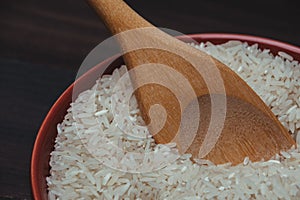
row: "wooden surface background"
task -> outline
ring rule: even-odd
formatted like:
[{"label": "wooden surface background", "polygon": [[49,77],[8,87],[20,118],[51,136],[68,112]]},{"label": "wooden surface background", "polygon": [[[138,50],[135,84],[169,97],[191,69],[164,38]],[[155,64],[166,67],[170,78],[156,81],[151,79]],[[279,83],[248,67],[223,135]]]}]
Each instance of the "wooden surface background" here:
[{"label": "wooden surface background", "polygon": [[[59,96],[75,78],[77,70],[83,60],[90,50],[110,35],[102,23],[83,0],[0,0],[0,125],[1,138],[0,143],[0,171],[0,199],[32,199],[30,181],[30,166],[31,152],[38,129],[51,106]],[[213,32],[240,33],[261,36],[278,40],[300,46],[300,12],[294,1],[270,0],[250,1],[196,0],[192,1],[150,0],[126,0],[129,4],[143,16],[155,25],[172,29],[185,33],[204,33]]]}]

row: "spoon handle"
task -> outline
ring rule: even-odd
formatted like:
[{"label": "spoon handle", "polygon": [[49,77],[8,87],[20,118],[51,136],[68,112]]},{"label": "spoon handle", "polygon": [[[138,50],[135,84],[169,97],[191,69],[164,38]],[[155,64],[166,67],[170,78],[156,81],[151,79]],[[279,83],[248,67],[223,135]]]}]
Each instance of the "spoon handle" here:
[{"label": "spoon handle", "polygon": [[[144,19],[121,0],[86,0],[95,10],[111,32],[115,35],[124,53],[123,57],[127,67],[131,73],[130,76],[132,84],[137,89],[135,93],[143,119],[148,126],[150,132],[158,143],[167,143],[171,141],[179,143],[178,139],[174,139],[179,129],[181,118],[181,111],[179,108],[185,108],[200,95],[203,93],[208,93],[205,83],[193,66],[184,59],[184,55],[190,55],[189,53],[183,54],[183,52],[188,52],[192,50],[191,56],[195,50],[191,47],[158,29]],[[199,60],[198,65],[202,61],[212,60],[209,55],[197,51],[195,57]],[[176,100],[176,96],[172,93],[175,93],[182,97],[180,101]],[[185,89],[187,84],[190,84],[190,90]],[[152,107],[152,105],[159,105],[162,107]],[[203,68],[210,66],[203,64]],[[199,92],[194,92],[193,88]]]},{"label": "spoon handle", "polygon": [[149,23],[149,22],[145,20],[133,10],[122,0],[87,0],[87,1],[90,5],[98,14],[106,25],[109,30],[114,34],[117,34],[122,32],[125,31],[138,28],[149,27],[153,27],[153,25]]}]

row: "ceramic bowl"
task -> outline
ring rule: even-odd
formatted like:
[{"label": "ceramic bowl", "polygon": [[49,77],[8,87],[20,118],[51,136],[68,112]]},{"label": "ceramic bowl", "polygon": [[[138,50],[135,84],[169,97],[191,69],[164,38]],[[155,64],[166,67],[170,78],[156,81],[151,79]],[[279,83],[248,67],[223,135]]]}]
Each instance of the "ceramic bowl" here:
[{"label": "ceramic bowl", "polygon": [[[49,165],[50,153],[53,149],[55,140],[57,133],[56,128],[58,123],[62,122],[63,119],[72,100],[74,84],[76,83],[76,89],[79,93],[94,85],[95,81],[98,77],[97,74],[99,74],[102,68],[115,58],[110,58],[88,71],[67,88],[54,104],[47,115],[42,124],[37,135],[33,150],[31,164],[31,179],[33,195],[35,200],[47,199],[47,190],[46,177],[49,176],[49,171],[50,167]],[[210,33],[206,34],[196,34],[177,37],[184,41],[189,41],[190,37],[199,42],[204,42],[209,41],[215,44],[220,44],[232,40],[237,40],[247,42],[251,45],[252,44],[257,43],[261,49],[270,49],[272,53],[277,54],[278,51],[282,51],[287,53],[294,57],[294,59],[300,61],[300,48],[286,43],[265,38],[253,36],[236,34],[219,34]],[[110,64],[111,71],[122,64],[122,59],[118,59]]]}]

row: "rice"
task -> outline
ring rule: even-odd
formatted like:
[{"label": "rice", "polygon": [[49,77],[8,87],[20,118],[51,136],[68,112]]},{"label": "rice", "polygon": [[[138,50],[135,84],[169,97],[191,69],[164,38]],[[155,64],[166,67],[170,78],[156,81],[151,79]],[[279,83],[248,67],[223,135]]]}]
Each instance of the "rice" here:
[{"label": "rice", "polygon": [[[111,98],[117,98],[118,102],[122,103],[122,93],[130,92],[132,88],[129,80],[121,87],[113,90],[116,83],[127,70],[124,65],[120,69],[116,69],[112,75],[100,78],[92,88],[80,94],[76,101],[72,103],[62,123],[57,125],[58,134],[55,143],[55,150],[51,153],[50,164],[51,168],[50,175],[47,179],[49,199],[192,199],[300,199],[300,148],[293,148],[286,152],[281,152],[269,161],[252,163],[247,156],[241,165],[233,166],[226,164],[216,166],[209,161],[199,160],[195,163],[191,162],[190,155],[186,154],[180,156],[174,144],[162,145],[156,145],[153,139],[146,128],[138,125],[143,123],[134,96],[130,101],[130,110],[129,114],[123,111],[121,105],[118,111],[118,120],[114,119],[111,107]],[[250,46],[246,43],[242,43],[238,41],[231,41],[221,45],[214,45],[210,43],[192,44],[191,45],[212,55],[229,66],[247,82],[272,110],[281,122],[289,131],[300,145],[300,64],[286,53],[280,52],[275,57],[268,49],[260,50],[257,44]],[[170,160],[178,158],[175,162],[167,164]],[[122,127],[121,131],[118,127]]]}]

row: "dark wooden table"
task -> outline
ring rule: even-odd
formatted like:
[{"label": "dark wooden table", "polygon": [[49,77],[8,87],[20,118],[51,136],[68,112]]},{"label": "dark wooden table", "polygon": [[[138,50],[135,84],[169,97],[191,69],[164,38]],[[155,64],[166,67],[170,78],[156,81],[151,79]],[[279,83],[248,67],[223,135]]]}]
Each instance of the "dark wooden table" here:
[{"label": "dark wooden table", "polygon": [[[1,150],[0,192],[0,199],[32,199],[30,181],[30,166],[31,152],[38,129],[51,106],[68,85],[74,80],[77,70],[84,58],[91,49],[111,35],[83,0],[28,0],[24,1],[12,0],[1,0],[0,5],[0,114],[0,127],[1,135],[0,146]],[[240,33],[267,37],[300,46],[300,30],[299,26],[300,14],[297,6],[291,1],[274,0],[270,1],[236,1],[236,3],[230,1],[212,0],[179,1],[163,0],[159,1],[151,0],[128,0],[127,2],[143,16],[157,26],[169,28],[185,33],[198,33],[217,32]]]}]

